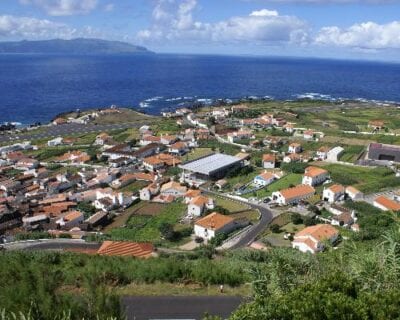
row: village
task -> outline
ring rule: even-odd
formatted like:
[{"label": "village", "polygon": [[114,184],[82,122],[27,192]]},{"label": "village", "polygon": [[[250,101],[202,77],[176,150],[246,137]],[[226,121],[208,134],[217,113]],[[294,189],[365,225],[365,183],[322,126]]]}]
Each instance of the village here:
[{"label": "village", "polygon": [[[398,109],[394,106],[383,107],[384,113],[368,107],[362,116],[357,108],[335,106],[323,115],[324,109],[313,108],[309,111],[291,106],[277,108],[272,104],[243,103],[195,109],[183,108],[163,113],[161,117],[143,117],[139,125],[124,129],[59,136],[32,141],[20,141],[0,146],[0,233],[4,248],[13,243],[29,240],[50,239],[80,240],[100,243],[94,252],[101,255],[145,257],[157,256],[159,252],[190,251],[206,245],[213,245],[219,250],[246,248],[253,250],[269,250],[275,247],[287,247],[313,254],[324,251],[327,247],[340,248],[342,242],[354,236],[366,236],[380,215],[397,219],[400,208],[400,134],[397,130]],[[66,127],[72,123],[115,123],[129,116],[129,109],[114,107],[54,118],[49,127]]]}]

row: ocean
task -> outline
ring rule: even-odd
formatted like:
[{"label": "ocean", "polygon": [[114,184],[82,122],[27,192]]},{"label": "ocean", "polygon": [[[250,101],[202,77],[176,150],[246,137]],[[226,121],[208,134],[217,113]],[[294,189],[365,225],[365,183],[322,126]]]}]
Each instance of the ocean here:
[{"label": "ocean", "polygon": [[355,99],[400,102],[400,64],[316,59],[187,55],[175,55],[161,54],[138,56],[112,56],[10,55],[2,54],[0,58],[0,123],[8,121],[26,124],[37,122],[47,122],[59,113],[72,110],[114,105],[137,108],[147,113],[155,114],[198,101],[206,104],[222,98],[234,100],[247,97],[283,100],[292,100],[303,98],[332,100],[339,99]]}]

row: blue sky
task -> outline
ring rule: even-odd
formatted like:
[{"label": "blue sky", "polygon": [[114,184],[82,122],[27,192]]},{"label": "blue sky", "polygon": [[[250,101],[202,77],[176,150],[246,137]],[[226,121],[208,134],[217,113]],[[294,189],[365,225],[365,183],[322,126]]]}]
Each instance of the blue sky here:
[{"label": "blue sky", "polygon": [[145,46],[157,52],[180,53],[242,54],[259,55],[300,56],[386,60],[400,60],[400,0],[117,0],[0,0],[0,41],[27,39],[38,39],[92,37],[125,41]]}]

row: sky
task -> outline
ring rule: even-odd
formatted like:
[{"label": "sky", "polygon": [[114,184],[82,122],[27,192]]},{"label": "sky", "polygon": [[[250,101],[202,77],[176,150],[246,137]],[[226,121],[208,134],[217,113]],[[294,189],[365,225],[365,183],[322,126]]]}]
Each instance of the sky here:
[{"label": "sky", "polygon": [[55,39],[56,38],[69,39],[81,37],[118,40],[144,46],[156,52],[167,53],[220,54],[313,57],[348,59],[363,59],[393,61],[400,61],[400,0],[117,0],[0,0],[0,41]]}]

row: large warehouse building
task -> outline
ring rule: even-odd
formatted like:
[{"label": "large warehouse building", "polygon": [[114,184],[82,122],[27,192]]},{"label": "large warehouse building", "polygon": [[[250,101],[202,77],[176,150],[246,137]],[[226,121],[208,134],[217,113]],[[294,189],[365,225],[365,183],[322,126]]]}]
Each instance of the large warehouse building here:
[{"label": "large warehouse building", "polygon": [[400,146],[376,143],[372,143],[368,146],[367,155],[367,159],[371,160],[380,161],[389,161],[396,162],[400,163]]},{"label": "large warehouse building", "polygon": [[179,166],[183,171],[182,176],[182,180],[190,183],[197,179],[199,181],[204,180],[216,180],[224,177],[228,171],[233,169],[239,167],[243,166],[243,159],[234,156],[216,153],[186,163]]}]

